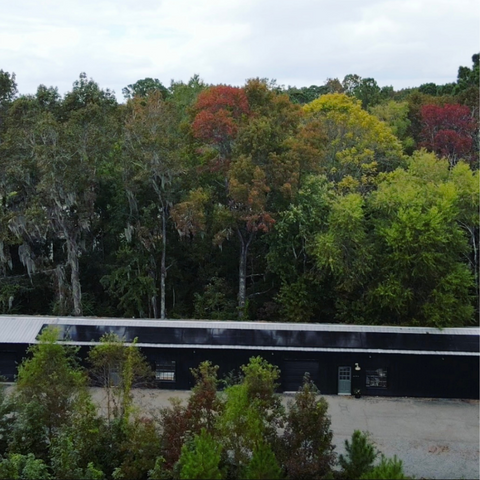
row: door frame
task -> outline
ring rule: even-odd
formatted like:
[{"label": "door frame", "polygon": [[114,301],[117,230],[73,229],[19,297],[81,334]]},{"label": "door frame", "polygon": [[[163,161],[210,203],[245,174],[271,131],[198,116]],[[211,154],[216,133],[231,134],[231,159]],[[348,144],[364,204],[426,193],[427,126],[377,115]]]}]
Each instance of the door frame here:
[{"label": "door frame", "polygon": [[[343,366],[338,366],[337,375],[337,394],[340,395],[351,395],[352,383],[352,368],[351,366],[341,365]],[[349,384],[348,393],[346,390],[348,389],[341,389],[345,391],[340,391],[340,385],[341,380],[343,382],[349,382]],[[348,372],[348,378],[341,378],[340,379],[341,375],[346,376]]]}]

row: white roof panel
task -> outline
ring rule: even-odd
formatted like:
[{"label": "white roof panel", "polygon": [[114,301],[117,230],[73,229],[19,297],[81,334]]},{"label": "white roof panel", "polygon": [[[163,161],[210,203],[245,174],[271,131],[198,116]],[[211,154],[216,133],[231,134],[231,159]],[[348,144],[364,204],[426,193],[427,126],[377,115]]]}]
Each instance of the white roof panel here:
[{"label": "white roof panel", "polygon": [[60,317],[42,316],[0,315],[0,343],[35,343],[35,339],[43,324],[73,325],[151,327],[191,328],[231,329],[306,331],[347,332],[399,333],[446,335],[480,335],[480,327],[438,329],[425,327],[406,327],[384,326],[296,323],[253,322],[192,320],[164,320],[142,319],[105,318],[89,317]]}]

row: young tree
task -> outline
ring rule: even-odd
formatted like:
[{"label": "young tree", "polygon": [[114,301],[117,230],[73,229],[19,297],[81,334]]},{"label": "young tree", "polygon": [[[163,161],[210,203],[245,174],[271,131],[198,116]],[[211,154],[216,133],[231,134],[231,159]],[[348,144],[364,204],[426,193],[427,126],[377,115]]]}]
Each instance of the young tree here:
[{"label": "young tree", "polygon": [[95,384],[105,389],[107,400],[107,417],[109,421],[117,418],[127,421],[131,412],[132,388],[148,384],[154,376],[154,372],[135,344],[136,339],[131,346],[126,346],[123,341],[115,333],[107,333],[100,340],[100,344],[91,348],[88,354],[88,359],[91,366],[89,372]]},{"label": "young tree", "polygon": [[36,459],[34,455],[30,453],[25,455],[14,453],[10,453],[6,458],[0,459],[0,479],[10,480],[14,479],[29,480],[51,480],[52,478],[49,472],[47,463],[40,459]]},{"label": "young tree", "polygon": [[223,403],[217,394],[217,387],[218,383],[217,376],[218,366],[213,366],[209,361],[201,363],[197,369],[192,369],[191,372],[195,379],[195,383],[186,406],[181,405],[179,401],[173,400],[171,406],[160,411],[160,422],[162,426],[161,440],[163,460],[162,469],[166,471],[172,471],[177,463],[182,452],[182,445],[194,435],[199,435],[203,429],[210,435],[217,436],[217,422],[223,411]]},{"label": "young tree", "polygon": [[289,405],[284,432],[282,438],[280,453],[281,463],[284,467],[288,478],[316,479],[325,477],[331,470],[335,460],[334,447],[332,440],[333,434],[330,428],[331,422],[327,413],[328,405],[323,397],[318,398],[319,392],[307,374],[301,389],[296,393],[294,403]]},{"label": "young tree", "polygon": [[379,453],[370,440],[368,434],[357,430],[356,429],[352,435],[351,442],[345,439],[345,445],[346,455],[339,455],[339,464],[345,477],[349,479],[360,479],[364,474],[366,478],[370,478],[369,475],[373,468],[373,464]]},{"label": "young tree", "polygon": [[[74,480],[90,479],[103,480],[105,475],[101,468],[106,468],[104,451],[109,448],[105,443],[102,433],[106,429],[105,420],[97,415],[97,409],[87,397],[75,411],[70,424],[64,425],[49,446],[50,464],[56,478],[66,478]],[[112,445],[113,439],[109,438],[108,442]]]},{"label": "young tree", "polygon": [[363,474],[360,478],[362,480],[405,480],[411,477],[405,476],[403,469],[403,465],[402,461],[395,456],[392,458],[387,458],[383,455],[381,455],[380,463],[367,472]]},{"label": "young tree", "polygon": [[160,410],[159,414],[161,427],[162,427],[160,445],[161,443],[161,454],[162,458],[161,469],[159,464],[159,470],[166,472],[172,472],[180,457],[183,444],[188,436],[189,423],[186,414],[186,406],[181,404],[179,399],[171,398],[171,405]]},{"label": "young tree", "polygon": [[156,460],[160,455],[161,447],[157,427],[152,419],[143,417],[136,417],[133,421],[123,425],[125,435],[123,440],[118,447],[117,458],[121,459],[120,465],[113,470],[112,477],[115,480],[122,479],[141,480],[145,479],[149,471],[155,467]]},{"label": "young tree", "polygon": [[183,445],[179,461],[180,479],[190,480],[191,479],[222,479],[223,475],[219,467],[221,458],[222,447],[217,440],[202,427],[200,434],[195,434],[191,445],[187,443]]},{"label": "young tree", "polygon": [[217,421],[223,410],[223,403],[217,394],[218,380],[217,378],[218,366],[213,366],[209,360],[201,363],[197,369],[190,369],[195,381],[195,385],[188,400],[186,415],[189,421],[189,431],[199,434],[203,428],[209,433],[213,434]]},{"label": "young tree", "polygon": [[282,426],[284,411],[280,398],[275,392],[279,375],[278,368],[270,364],[261,357],[252,357],[247,365],[241,367],[243,377],[241,383],[228,387],[225,391],[225,406],[217,424],[227,458],[227,463],[233,474],[240,474],[249,463],[254,451],[264,442],[274,445],[277,441],[278,435],[278,428]]},{"label": "young tree", "polygon": [[269,444],[262,442],[256,448],[253,453],[251,460],[245,469],[242,478],[246,479],[271,480],[284,479],[282,471],[276,458]]},{"label": "young tree", "polygon": [[6,385],[0,385],[0,456],[4,455],[7,450],[9,445],[12,427],[14,419],[12,418],[12,414],[14,411],[14,404],[10,400],[9,396],[6,392]]},{"label": "young tree", "polygon": [[38,458],[47,460],[49,446],[62,429],[67,425],[71,425],[75,417],[75,413],[88,398],[85,392],[87,378],[84,371],[78,366],[76,358],[76,350],[58,343],[58,330],[50,326],[42,332],[38,339],[39,343],[31,346],[28,350],[29,358],[24,359],[18,370],[18,377],[14,397],[14,402],[17,413],[12,433],[13,440],[10,447],[11,451],[21,453],[33,453]]}]

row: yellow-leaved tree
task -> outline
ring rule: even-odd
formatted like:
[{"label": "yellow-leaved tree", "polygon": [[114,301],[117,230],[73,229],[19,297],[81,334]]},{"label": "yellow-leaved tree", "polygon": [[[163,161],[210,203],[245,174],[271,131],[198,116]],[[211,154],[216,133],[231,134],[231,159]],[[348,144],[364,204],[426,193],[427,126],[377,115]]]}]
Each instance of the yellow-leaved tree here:
[{"label": "yellow-leaved tree", "polygon": [[303,107],[306,114],[305,119],[305,129],[314,122],[317,130],[316,134],[323,138],[323,148],[318,149],[318,169],[335,183],[338,189],[345,192],[358,192],[363,193],[371,190],[375,186],[377,173],[391,171],[403,164],[404,160],[401,143],[393,133],[390,127],[376,117],[363,110],[359,101],[346,95],[336,93],[322,96]]}]

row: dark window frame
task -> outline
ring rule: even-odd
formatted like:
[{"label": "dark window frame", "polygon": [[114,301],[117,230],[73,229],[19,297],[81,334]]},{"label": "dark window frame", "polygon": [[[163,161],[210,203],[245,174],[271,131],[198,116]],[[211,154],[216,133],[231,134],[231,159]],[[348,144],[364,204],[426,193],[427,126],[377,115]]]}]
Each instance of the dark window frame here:
[{"label": "dark window frame", "polygon": [[365,373],[366,377],[365,382],[366,388],[373,389],[388,389],[388,368],[384,367],[380,367],[375,369],[367,369]]},{"label": "dark window frame", "polygon": [[155,377],[157,381],[161,382],[176,383],[176,362],[167,360],[155,361]]}]

